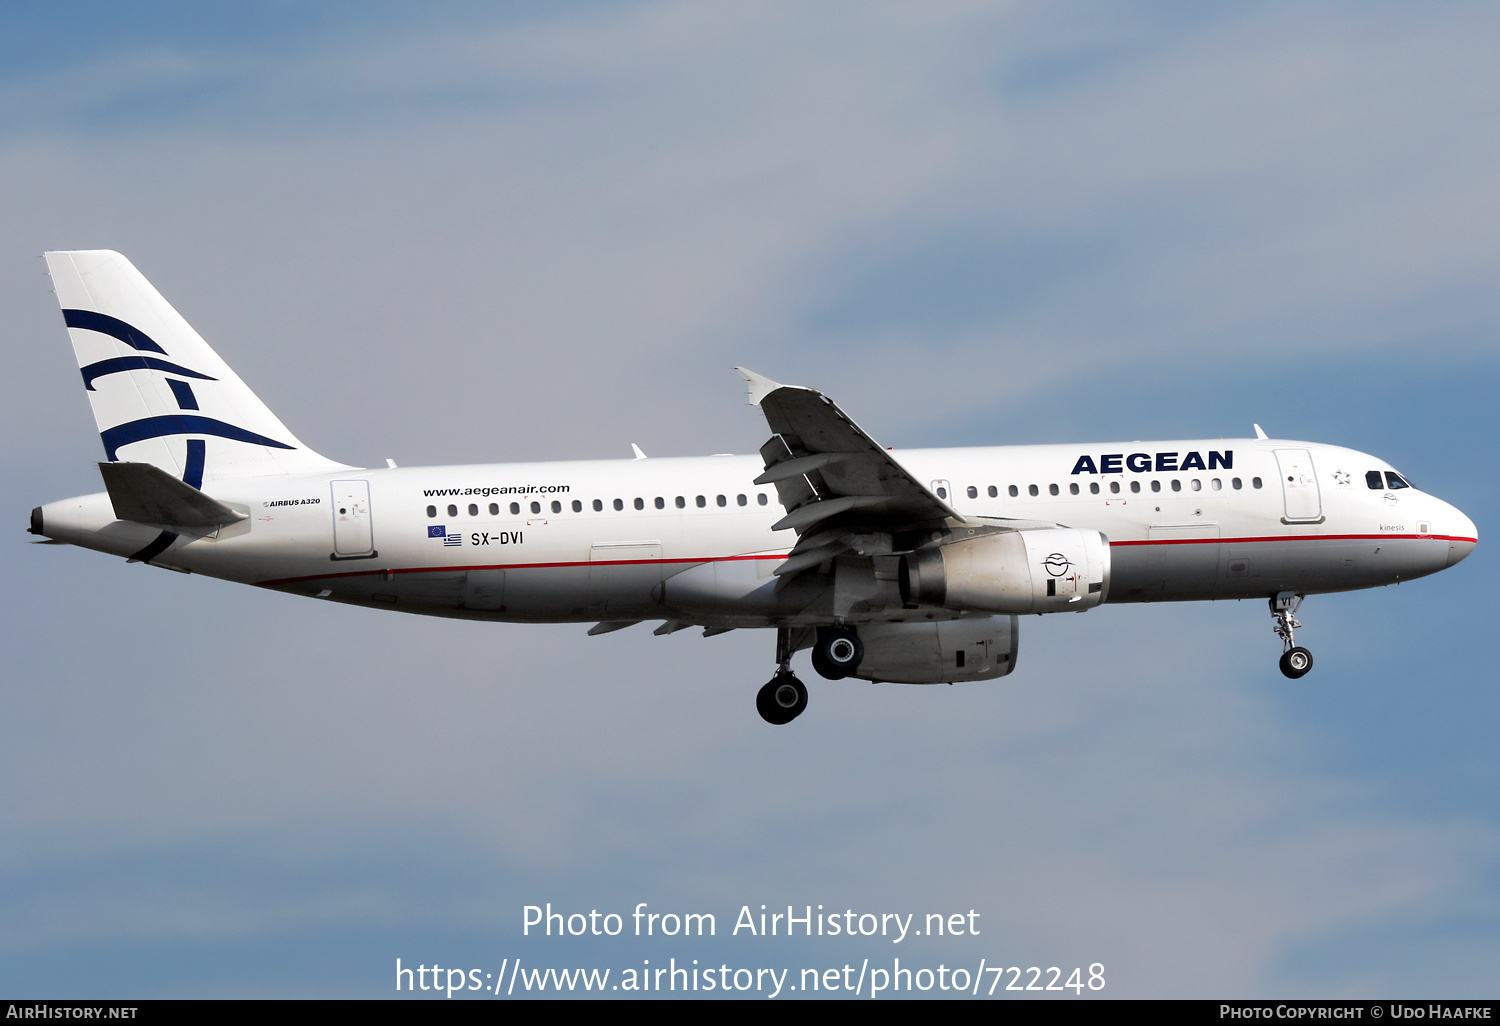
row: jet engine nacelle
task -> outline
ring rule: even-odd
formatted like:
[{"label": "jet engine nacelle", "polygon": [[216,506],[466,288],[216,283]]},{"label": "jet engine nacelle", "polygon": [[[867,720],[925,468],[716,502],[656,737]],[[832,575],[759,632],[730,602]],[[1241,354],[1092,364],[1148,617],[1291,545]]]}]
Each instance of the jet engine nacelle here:
[{"label": "jet engine nacelle", "polygon": [[1007,675],[1014,668],[1018,642],[1018,617],[1001,615],[993,616],[972,616],[943,621],[869,624],[858,627],[864,655],[854,676],[870,681],[915,684],[930,684],[985,680]]},{"label": "jet engine nacelle", "polygon": [[980,536],[903,556],[898,578],[903,602],[908,605],[934,605],[956,610],[1013,614],[1080,611],[1099,605],[1108,594],[1110,571],[1110,550],[1107,538],[1099,532],[1067,528],[1020,530]]}]

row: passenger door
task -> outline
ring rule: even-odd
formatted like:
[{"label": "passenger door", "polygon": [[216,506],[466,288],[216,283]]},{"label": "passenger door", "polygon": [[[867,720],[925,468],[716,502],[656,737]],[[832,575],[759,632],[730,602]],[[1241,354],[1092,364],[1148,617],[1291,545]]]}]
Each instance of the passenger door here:
[{"label": "passenger door", "polygon": [[376,554],[374,548],[368,482],[363,480],[332,482],[334,546],[333,559],[373,558]]},{"label": "passenger door", "polygon": [[1285,522],[1309,523],[1322,521],[1320,492],[1310,452],[1302,448],[1275,449],[1284,496]]}]

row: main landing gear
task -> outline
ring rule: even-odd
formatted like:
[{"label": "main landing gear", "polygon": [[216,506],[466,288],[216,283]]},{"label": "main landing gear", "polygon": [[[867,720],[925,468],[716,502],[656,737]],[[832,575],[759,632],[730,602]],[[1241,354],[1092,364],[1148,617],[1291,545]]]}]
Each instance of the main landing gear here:
[{"label": "main landing gear", "polygon": [[781,670],[757,693],[756,704],[757,710],[765,721],[774,725],[784,725],[802,713],[806,709],[808,698],[807,689],[797,677],[788,670]]},{"label": "main landing gear", "polygon": [[777,630],[777,657],[779,668],[775,676],[759,690],[756,699],[757,711],[766,722],[775,725],[784,725],[794,719],[805,710],[808,700],[807,687],[790,671],[790,661],[795,650],[791,628],[782,627]]},{"label": "main landing gear", "polygon": [[[813,629],[781,627],[777,633],[777,658],[779,666],[776,676],[759,690],[756,700],[757,711],[767,722],[776,725],[785,725],[804,711],[808,701],[807,689],[790,670],[790,661],[796,650],[806,646]],[[863,646],[855,629],[842,626],[817,627],[812,646],[812,664],[821,676],[835,680],[850,676],[858,670],[864,654]]]},{"label": "main landing gear", "polygon": [[811,655],[814,669],[823,677],[833,680],[842,679],[856,672],[863,657],[863,646],[856,632],[851,628],[839,626],[818,627]]},{"label": "main landing gear", "polygon": [[1313,664],[1313,657],[1308,649],[1295,645],[1293,632],[1302,626],[1295,615],[1305,597],[1292,592],[1279,592],[1269,601],[1271,613],[1276,620],[1274,630],[1283,641],[1284,651],[1279,662],[1280,671],[1288,678],[1297,679],[1309,672]]}]

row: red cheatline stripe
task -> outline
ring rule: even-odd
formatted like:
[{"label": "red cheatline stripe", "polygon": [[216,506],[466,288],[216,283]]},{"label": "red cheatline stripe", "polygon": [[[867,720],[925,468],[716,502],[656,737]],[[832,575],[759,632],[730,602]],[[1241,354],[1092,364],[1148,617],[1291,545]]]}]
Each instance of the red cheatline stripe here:
[{"label": "red cheatline stripe", "polygon": [[[690,564],[753,560],[785,560],[788,554],[756,554],[725,557],[702,557],[601,561],[577,561],[398,568],[387,568],[330,574],[313,575],[257,582],[257,586],[275,586],[310,581],[380,575],[385,573],[407,574],[496,569],[523,569],[657,564]],[[1111,547],[1154,545],[1266,543],[1296,541],[1397,540],[1428,540],[1476,543],[1478,538],[1440,535],[1390,534],[1363,534],[1359,535],[1320,535],[1169,539],[1111,541]]]},{"label": "red cheatline stripe", "polygon": [[1388,540],[1429,540],[1477,543],[1477,538],[1441,535],[1395,534],[1357,534],[1353,535],[1323,535],[1232,537],[1171,538],[1119,541],[1111,541],[1111,546],[1167,545],[1182,544],[1234,544],[1303,541]]},{"label": "red cheatline stripe", "polygon": [[727,557],[707,557],[553,562],[398,568],[387,568],[330,574],[323,574],[256,582],[257,586],[273,586],[310,581],[390,574],[411,574],[499,569],[519,569],[664,564],[687,564],[755,560],[786,560],[787,554],[771,554],[739,555]]}]

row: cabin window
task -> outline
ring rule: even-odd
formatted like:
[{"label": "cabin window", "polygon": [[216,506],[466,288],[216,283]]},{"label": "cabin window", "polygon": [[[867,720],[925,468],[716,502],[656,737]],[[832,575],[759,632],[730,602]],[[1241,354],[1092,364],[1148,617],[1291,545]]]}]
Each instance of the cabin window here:
[{"label": "cabin window", "polygon": [[665,501],[663,497],[657,496],[659,497],[655,497],[654,504],[657,509],[665,509]]},{"label": "cabin window", "polygon": [[573,500],[571,504],[572,512],[582,512],[582,502],[579,500]]},{"label": "cabin window", "polygon": [[597,512],[603,510],[603,504],[602,500],[596,499],[592,501],[592,509]]},{"label": "cabin window", "polygon": [[675,498],[675,506],[680,509],[685,508],[686,504],[685,497],[680,495]]},{"label": "cabin window", "polygon": [[1381,471],[1375,470],[1367,472],[1365,476],[1368,488],[1372,490],[1383,490],[1384,484]]},{"label": "cabin window", "polygon": [[1033,484],[1028,486],[1028,491],[1029,495],[1034,497],[1039,495],[1039,489],[1037,485]]},{"label": "cabin window", "polygon": [[1074,495],[1078,495],[1080,491],[1079,485],[1075,482],[1069,485],[1070,494]]},{"label": "cabin window", "polygon": [[758,504],[763,505],[767,505],[768,500],[766,494],[767,493],[757,493],[757,498]]},{"label": "cabin window", "polygon": [[737,504],[742,507],[747,505],[748,500],[746,495],[743,493],[737,494]]},{"label": "cabin window", "polygon": [[1263,483],[1261,477],[1252,477],[1252,488],[1259,489],[1263,487]]},{"label": "cabin window", "polygon": [[479,508],[476,504],[469,504],[468,509],[468,513],[471,517],[478,516]]},{"label": "cabin window", "polygon": [[539,514],[541,511],[541,504],[537,501],[532,501],[530,504],[530,510],[532,514]]},{"label": "cabin window", "polygon": [[426,513],[429,518],[435,519],[437,515],[437,510],[435,506],[429,505],[426,509]]},{"label": "cabin window", "polygon": [[560,501],[555,500],[550,503],[551,512],[555,514],[562,512],[562,506]]},{"label": "cabin window", "polygon": [[1212,490],[1217,491],[1222,489],[1222,484],[1221,479],[1215,478],[1211,480],[1211,486]]},{"label": "cabin window", "polygon": [[997,487],[992,485],[987,488],[987,493],[990,498],[994,498],[997,497],[998,493]]},{"label": "cabin window", "polygon": [[1161,489],[1160,481],[1154,480],[1150,482],[1151,491],[1154,493],[1159,493]]},{"label": "cabin window", "polygon": [[716,504],[720,507],[727,507],[727,500],[726,495],[720,494],[716,496]]},{"label": "cabin window", "polygon": [[1110,492],[1113,494],[1118,494],[1121,490],[1119,481],[1112,481],[1110,484]]},{"label": "cabin window", "polygon": [[978,488],[972,485],[967,487],[966,491],[967,497],[973,499],[978,497]]},{"label": "cabin window", "polygon": [[695,498],[695,503],[698,508],[706,508],[706,497],[702,495],[697,495]]},{"label": "cabin window", "polygon": [[1017,485],[1011,485],[1008,489],[1008,493],[1010,497],[1017,497],[1019,493]]},{"label": "cabin window", "polygon": [[612,503],[614,510],[619,511],[623,510],[623,500],[619,498],[615,498]]},{"label": "cabin window", "polygon": [[1399,475],[1394,472],[1387,471],[1386,475],[1388,487],[1393,490],[1410,487],[1410,485]]},{"label": "cabin window", "polygon": [[1171,490],[1175,492],[1180,492],[1182,489],[1180,479],[1172,479],[1171,483]]},{"label": "cabin window", "polygon": [[1059,495],[1060,490],[1058,485],[1054,483],[1049,485],[1049,494],[1053,496]]},{"label": "cabin window", "polygon": [[1200,479],[1192,479],[1190,482],[1190,487],[1192,491],[1200,491],[1202,486]]},{"label": "cabin window", "polygon": [[519,515],[521,511],[519,503],[514,502],[510,503],[509,510],[512,515]]},{"label": "cabin window", "polygon": [[1096,495],[1100,493],[1100,488],[1098,482],[1090,482],[1090,493]]},{"label": "cabin window", "polygon": [[633,502],[635,510],[643,510],[645,507],[644,499],[640,497],[636,497]]},{"label": "cabin window", "polygon": [[456,505],[449,505],[447,508],[448,517],[454,517],[458,516],[458,509]]},{"label": "cabin window", "polygon": [[1236,477],[1231,480],[1231,485],[1234,490],[1238,490],[1242,489],[1242,479]]}]

